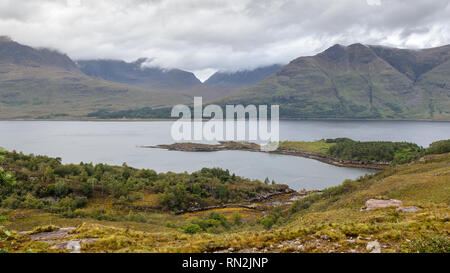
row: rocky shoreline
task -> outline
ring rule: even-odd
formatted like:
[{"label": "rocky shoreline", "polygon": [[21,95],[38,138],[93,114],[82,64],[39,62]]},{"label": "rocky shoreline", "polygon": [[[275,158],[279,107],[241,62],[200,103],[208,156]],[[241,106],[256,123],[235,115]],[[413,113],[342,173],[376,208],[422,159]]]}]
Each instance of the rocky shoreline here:
[{"label": "rocky shoreline", "polygon": [[243,151],[260,152],[296,156],[312,159],[336,166],[343,167],[349,167],[380,170],[388,167],[392,164],[389,162],[376,162],[356,161],[340,159],[323,154],[299,150],[291,150],[278,148],[276,151],[265,151],[261,149],[260,145],[254,143],[244,142],[224,141],[217,144],[185,143],[177,143],[165,145],[147,146],[143,146],[143,148],[154,148],[165,149],[173,151],[200,152],[206,152],[225,151],[234,150]]}]

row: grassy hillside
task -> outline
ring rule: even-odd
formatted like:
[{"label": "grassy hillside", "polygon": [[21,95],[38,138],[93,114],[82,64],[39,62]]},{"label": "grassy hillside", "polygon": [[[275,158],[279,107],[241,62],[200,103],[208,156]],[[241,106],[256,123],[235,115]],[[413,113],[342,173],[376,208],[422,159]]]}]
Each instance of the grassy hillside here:
[{"label": "grassy hillside", "polygon": [[[115,111],[132,107],[160,107],[170,105],[174,99],[174,95],[169,96],[165,94],[136,88],[91,78],[78,72],[67,71],[56,68],[39,68],[10,65],[3,65],[0,69],[3,73],[0,79],[0,118],[5,119],[48,118],[82,118],[100,109],[107,109]],[[186,97],[180,96],[179,101],[191,101]]]},{"label": "grassy hillside", "polygon": [[450,74],[450,46],[445,47],[415,51],[354,44],[347,47],[336,45],[315,56],[298,58],[265,80],[248,89],[232,95],[218,102],[222,104],[235,103],[252,104],[280,104],[280,113],[282,117],[289,118],[365,118],[388,119],[429,119],[446,120],[450,119],[450,94],[447,80]]},{"label": "grassy hillside", "polygon": [[336,144],[325,140],[320,140],[318,141],[307,142],[305,141],[283,141],[279,143],[278,149],[300,151],[304,151],[322,154],[327,155],[330,148]]},{"label": "grassy hillside", "polygon": [[[55,243],[86,238],[92,241],[82,245],[82,251],[91,252],[304,252],[369,252],[368,245],[378,242],[382,252],[450,252],[449,234],[450,172],[448,167],[450,163],[450,153],[438,155],[428,155],[415,162],[390,168],[373,175],[369,175],[353,181],[347,180],[342,185],[327,189],[320,193],[311,194],[289,206],[276,207],[263,213],[244,208],[229,208],[179,215],[162,211],[140,210],[138,205],[114,213],[119,202],[127,202],[112,197],[88,200],[88,207],[105,209],[96,218],[85,214],[63,214],[43,208],[39,209],[33,208],[33,199],[29,196],[15,209],[2,206],[0,220],[5,227],[0,229],[0,249],[11,252],[63,252],[68,250],[59,249]],[[19,183],[27,190],[27,183],[22,182],[32,164],[20,157],[14,161],[17,167],[11,168],[11,155],[7,153],[6,158],[12,174],[3,172],[1,178],[3,188],[12,181]],[[419,210],[412,212],[404,212],[391,208],[361,211],[366,201],[373,198],[380,199],[397,199],[403,202],[403,207],[414,206]],[[30,239],[31,234],[48,234],[40,232],[58,230],[55,226],[74,227],[65,237],[46,242]],[[29,190],[43,179],[33,175],[29,177]],[[65,178],[73,185],[77,184],[75,177],[70,175]],[[43,178],[49,177],[44,170]],[[17,233],[17,231],[30,231],[27,233]]]}]

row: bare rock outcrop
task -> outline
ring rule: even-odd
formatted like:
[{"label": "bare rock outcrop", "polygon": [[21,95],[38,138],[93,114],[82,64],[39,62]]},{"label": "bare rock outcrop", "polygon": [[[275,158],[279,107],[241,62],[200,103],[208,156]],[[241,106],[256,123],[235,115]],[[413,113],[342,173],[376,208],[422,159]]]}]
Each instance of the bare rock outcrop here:
[{"label": "bare rock outcrop", "polygon": [[49,232],[42,232],[30,235],[30,239],[37,241],[49,241],[54,240],[61,239],[68,236],[70,232],[76,229],[75,227],[68,227],[66,228],[61,228],[55,231]]}]

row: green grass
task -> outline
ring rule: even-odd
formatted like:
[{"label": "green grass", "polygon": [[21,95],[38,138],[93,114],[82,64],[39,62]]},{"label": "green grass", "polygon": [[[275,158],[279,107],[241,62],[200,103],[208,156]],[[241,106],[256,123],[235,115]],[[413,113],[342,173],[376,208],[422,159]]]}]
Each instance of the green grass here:
[{"label": "green grass", "polygon": [[279,143],[279,149],[295,150],[311,152],[322,154],[326,155],[331,147],[335,145],[335,143],[328,143],[324,140],[320,140],[318,141],[309,142],[303,141],[284,141]]}]

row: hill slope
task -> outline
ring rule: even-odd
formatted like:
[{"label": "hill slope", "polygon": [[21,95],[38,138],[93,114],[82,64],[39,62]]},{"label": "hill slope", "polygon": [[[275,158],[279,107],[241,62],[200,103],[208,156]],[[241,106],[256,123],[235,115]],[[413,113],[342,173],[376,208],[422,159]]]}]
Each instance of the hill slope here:
[{"label": "hill slope", "polygon": [[220,93],[221,96],[225,96],[249,87],[262,81],[280,69],[282,65],[275,64],[273,65],[256,68],[252,70],[244,70],[233,72],[225,72],[219,71],[214,74],[203,83],[203,85],[209,88],[217,90],[216,92]]},{"label": "hill slope", "polygon": [[[80,117],[99,109],[108,109],[117,110],[138,107],[153,107],[170,105],[175,96],[123,85],[87,76],[81,72],[73,61],[66,55],[46,49],[36,49],[22,45],[7,38],[3,37],[0,42],[0,118],[42,118],[71,117]],[[176,96],[175,98],[181,102],[186,98]]]},{"label": "hill slope", "polygon": [[272,74],[278,71],[282,66],[277,64],[269,66],[261,67],[252,70],[245,70],[234,72],[217,72],[210,77],[209,79],[204,82],[205,85],[209,85],[211,86],[223,84],[244,85],[252,85],[257,83],[263,80]]},{"label": "hill slope", "polygon": [[280,112],[282,117],[296,118],[360,118],[415,119],[450,119],[450,62],[450,46],[421,50],[408,50],[358,44],[348,46],[336,45],[319,54],[309,57],[301,57],[293,61],[265,80],[250,88],[232,95],[220,101],[220,103],[269,104],[280,104]]},{"label": "hill slope", "polygon": [[[369,244],[379,244],[379,252],[450,252],[448,217],[449,209],[450,173],[448,167],[450,163],[450,154],[430,155],[419,161],[395,167],[353,181],[347,180],[343,184],[303,198],[288,207],[277,207],[263,214],[243,208],[226,208],[197,213],[189,213],[181,216],[160,212],[153,212],[143,209],[157,201],[144,191],[140,190],[141,198],[134,191],[143,187],[159,187],[160,183],[139,183],[139,187],[131,187],[140,180],[131,179],[129,183],[119,183],[131,189],[130,198],[103,198],[103,187],[96,183],[96,191],[86,204],[80,196],[84,189],[92,193],[89,179],[82,181],[87,174],[74,175],[77,168],[94,168],[88,165],[60,167],[53,173],[46,170],[41,179],[29,170],[28,156],[16,154],[6,156],[5,169],[11,171],[13,175],[0,171],[0,179],[4,179],[3,188],[11,184],[12,177],[17,176],[17,185],[15,190],[21,193],[22,197],[12,194],[2,202],[4,208],[0,209],[0,223],[12,232],[6,232],[0,228],[0,248],[10,252],[34,251],[39,252],[67,252],[65,248],[55,248],[55,246],[72,239],[92,239],[83,245],[82,252],[262,252],[370,252]],[[116,189],[123,195],[123,188],[109,186],[115,179],[124,180],[124,174],[138,177],[142,181],[152,181],[161,177],[161,182],[171,184],[170,190],[186,192],[186,188],[173,186],[170,182],[189,174],[159,174],[146,170],[135,170],[128,167],[113,167],[104,165],[95,169],[94,177],[100,169],[113,175],[104,176],[108,181],[106,189]],[[403,202],[403,211],[389,208],[361,211],[366,201],[373,198],[397,199]],[[43,235],[58,228],[49,224],[73,228],[68,237],[54,238],[44,243],[39,242],[31,236]],[[45,179],[52,179],[64,173],[74,193],[61,190],[61,181],[58,187],[50,184],[45,191],[37,190],[46,186]],[[27,191],[35,191],[39,194],[64,194],[68,196],[58,201],[36,197]],[[211,178],[197,175],[193,180],[181,179],[204,185]],[[38,157],[49,165],[59,164],[53,159]],[[51,208],[54,213],[42,210],[45,204]],[[187,194],[176,194],[176,198],[184,198]],[[34,231],[22,234],[13,231]],[[415,206],[414,210],[404,210],[410,206]],[[89,187],[76,187],[83,184]],[[34,188],[30,183],[37,184]],[[33,182],[22,181],[28,179]]]}]

